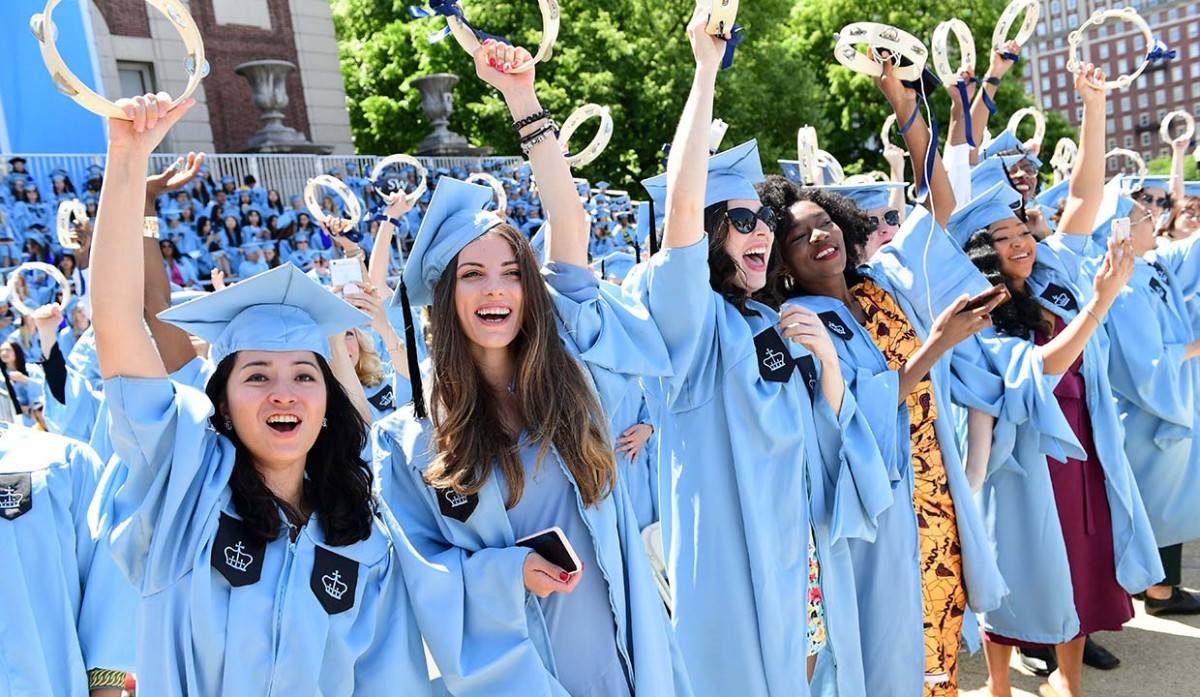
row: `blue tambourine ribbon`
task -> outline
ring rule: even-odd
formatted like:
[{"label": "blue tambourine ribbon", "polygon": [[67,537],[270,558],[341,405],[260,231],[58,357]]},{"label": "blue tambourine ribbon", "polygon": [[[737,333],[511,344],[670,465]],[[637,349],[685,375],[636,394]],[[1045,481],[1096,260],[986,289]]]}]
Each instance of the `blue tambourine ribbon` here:
[{"label": "blue tambourine ribbon", "polygon": [[[960,97],[964,112],[964,124],[966,131],[966,138],[968,144],[973,150],[976,146],[973,135],[973,127],[971,115],[971,106],[969,100],[967,87],[968,81],[960,79],[955,85]],[[970,79],[978,82],[974,77]]]},{"label": "blue tambourine ribbon", "polygon": [[[456,18],[472,31],[481,42],[490,39],[506,44],[513,45],[506,38],[490,34],[477,29],[468,22],[462,9],[458,4],[459,0],[429,0],[429,9],[417,6],[409,6],[408,11],[411,18],[421,19],[439,16]],[[439,42],[452,32],[448,24],[447,26],[438,31],[430,33],[427,38],[430,44]]]},{"label": "blue tambourine ribbon", "polygon": [[735,50],[739,44],[743,41],[743,27],[735,22],[730,32],[730,39],[727,40],[725,50],[720,68],[722,70],[729,69],[733,63]]},{"label": "blue tambourine ribbon", "polygon": [[[916,196],[917,200],[923,198],[929,190],[929,183],[936,163],[939,132],[936,117],[928,102],[928,94],[941,85],[940,81],[929,68],[924,68],[920,80],[905,81],[904,84],[918,92],[924,105],[929,125],[930,139],[924,159],[924,175]],[[901,135],[905,134],[915,122],[922,106],[918,105],[902,128],[898,129]]]},{"label": "blue tambourine ribbon", "polygon": [[1159,39],[1155,39],[1150,51],[1147,53],[1146,60],[1152,63],[1165,62],[1177,58],[1177,51],[1169,48],[1166,44]]}]

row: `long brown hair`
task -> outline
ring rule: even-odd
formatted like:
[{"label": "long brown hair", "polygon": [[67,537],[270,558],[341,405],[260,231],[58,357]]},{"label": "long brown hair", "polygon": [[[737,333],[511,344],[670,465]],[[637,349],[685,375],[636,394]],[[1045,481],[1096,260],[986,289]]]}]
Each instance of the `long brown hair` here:
[{"label": "long brown hair", "polygon": [[[520,330],[510,346],[516,366],[514,380],[515,397],[529,442],[538,444],[538,467],[551,446],[556,448],[576,482],[585,505],[594,505],[611,493],[616,479],[615,461],[603,411],[580,366],[567,352],[559,339],[552,301],[543,281],[528,241],[513,227],[501,224],[488,233],[507,241],[517,260],[522,291]],[[432,380],[430,410],[437,455],[424,477],[435,488],[448,488],[465,495],[477,493],[487,481],[494,465],[499,467],[508,485],[507,507],[514,507],[523,493],[524,471],[519,455],[519,437],[504,426],[496,401],[470,351],[470,343],[459,323],[455,307],[458,259],[456,254],[435,286],[431,315]]]}]

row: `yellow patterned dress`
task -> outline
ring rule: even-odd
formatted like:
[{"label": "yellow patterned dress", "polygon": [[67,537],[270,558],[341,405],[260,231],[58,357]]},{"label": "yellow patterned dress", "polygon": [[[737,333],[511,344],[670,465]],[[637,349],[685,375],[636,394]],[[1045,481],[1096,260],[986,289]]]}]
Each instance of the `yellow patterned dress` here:
[{"label": "yellow patterned dress", "polygon": [[[954,508],[934,423],[937,412],[931,380],[926,376],[906,399],[910,420],[911,457],[915,480],[914,501],[918,527],[921,564],[926,663],[925,695],[939,697],[957,695],[957,665],[966,600],[962,576],[961,555]],[[921,346],[921,341],[892,297],[872,281],[866,279],[850,290],[867,316],[865,327],[892,370],[899,370]]]}]

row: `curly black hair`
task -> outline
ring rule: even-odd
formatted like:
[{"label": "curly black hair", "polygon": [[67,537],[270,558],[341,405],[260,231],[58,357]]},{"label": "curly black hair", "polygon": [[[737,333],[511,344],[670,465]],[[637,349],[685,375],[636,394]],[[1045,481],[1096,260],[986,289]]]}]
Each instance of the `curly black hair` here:
[{"label": "curly black hair", "polygon": [[773,300],[781,301],[804,293],[806,289],[799,287],[787,268],[782,251],[790,232],[796,223],[790,208],[799,201],[808,201],[822,208],[842,231],[846,265],[844,273],[848,286],[854,286],[860,279],[858,267],[862,261],[858,253],[865,245],[873,228],[866,214],[860,210],[854,202],[843,196],[818,188],[801,187],[781,175],[771,175],[755,186],[764,205],[770,205],[778,211],[780,221],[771,260],[780,264],[780,272],[769,278],[768,285],[760,294],[762,301],[776,308],[779,304]]},{"label": "curly black hair", "polygon": [[[370,465],[360,457],[367,443],[367,426],[325,360],[319,355],[316,359],[324,378],[327,396],[326,413],[327,426],[322,429],[307,456],[303,486],[303,498],[316,514],[328,545],[345,546],[370,537],[377,505],[372,491],[373,475]],[[302,515],[271,492],[253,463],[250,452],[239,440],[234,430],[225,428],[223,411],[228,382],[233,370],[235,353],[221,360],[205,390],[216,409],[210,420],[217,432],[230,439],[236,447],[236,459],[229,483],[236,512],[243,520],[249,535],[259,543],[266,543],[278,537],[281,525],[279,511],[283,510],[291,522],[303,525]]]},{"label": "curly black hair", "polygon": [[992,285],[1003,283],[1010,294],[1010,300],[996,307],[991,314],[993,325],[1000,334],[1031,340],[1035,332],[1049,333],[1050,327],[1043,317],[1040,304],[1032,295],[1027,285],[1018,290],[1002,272],[999,254],[995,251],[993,237],[987,229],[981,229],[972,234],[964,247],[964,251],[977,268]]},{"label": "curly black hair", "polygon": [[[703,218],[704,229],[708,236],[708,258],[711,287],[728,302],[736,307],[742,315],[753,315],[758,314],[748,308],[746,304],[752,297],[745,289],[737,283],[739,268],[736,262],[725,250],[725,245],[730,233],[730,225],[727,215],[728,207],[727,202],[720,202],[705,208]],[[763,290],[753,296],[756,300],[777,308],[780,303],[768,301],[769,291],[777,285],[776,277],[781,266],[776,243],[770,253],[766,282]],[[781,224],[776,231],[785,229]]]}]

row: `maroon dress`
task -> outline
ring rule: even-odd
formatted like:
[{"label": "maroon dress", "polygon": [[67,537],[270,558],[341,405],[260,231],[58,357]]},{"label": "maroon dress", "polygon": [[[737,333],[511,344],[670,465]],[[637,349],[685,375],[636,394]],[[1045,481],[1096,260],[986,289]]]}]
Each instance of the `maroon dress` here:
[{"label": "maroon dress", "polygon": [[[1048,457],[1048,465],[1070,571],[1075,607],[1080,625],[1079,637],[1099,631],[1117,631],[1135,615],[1131,599],[1117,581],[1110,511],[1103,468],[1095,450],[1089,413],[1087,407],[1081,355],[1063,376],[1054,391],[1061,409],[1087,455],[1086,461],[1069,458],[1064,463]],[[986,632],[988,640],[998,644],[1031,648],[1044,646]],[[1051,337],[1038,332],[1035,338],[1038,345],[1046,344]],[[1055,335],[1065,329],[1065,324],[1056,316]]]}]

